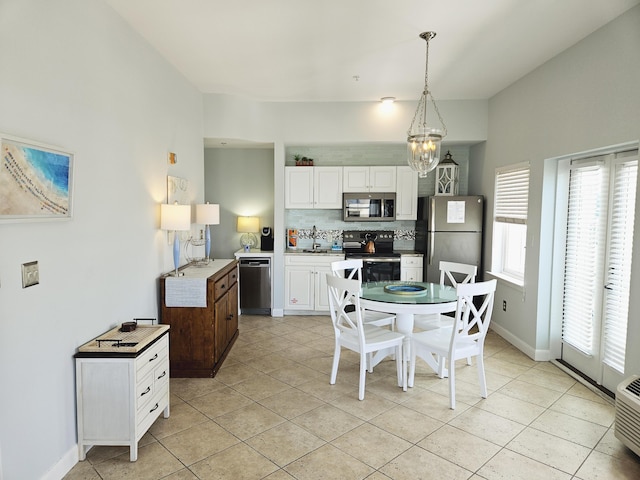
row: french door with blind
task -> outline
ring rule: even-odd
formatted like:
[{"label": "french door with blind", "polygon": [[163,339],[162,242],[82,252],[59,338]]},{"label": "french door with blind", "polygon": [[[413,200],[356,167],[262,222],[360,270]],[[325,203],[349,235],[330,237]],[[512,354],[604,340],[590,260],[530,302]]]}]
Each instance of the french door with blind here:
[{"label": "french door with blind", "polygon": [[625,355],[629,297],[638,159],[638,150],[633,150],[594,157],[570,160],[564,166],[568,171],[568,191],[566,233],[564,253],[564,279],[562,303],[562,360],[610,391],[615,391],[617,384],[624,379]]}]

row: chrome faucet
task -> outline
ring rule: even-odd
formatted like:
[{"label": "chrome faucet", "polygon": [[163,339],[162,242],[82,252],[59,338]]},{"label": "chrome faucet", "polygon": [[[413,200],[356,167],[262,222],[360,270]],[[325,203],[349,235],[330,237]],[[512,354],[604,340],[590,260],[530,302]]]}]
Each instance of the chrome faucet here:
[{"label": "chrome faucet", "polygon": [[320,247],[320,243],[317,242],[317,230],[315,225],[314,224],[312,231],[312,237],[313,241],[312,246],[312,250],[316,250]]}]

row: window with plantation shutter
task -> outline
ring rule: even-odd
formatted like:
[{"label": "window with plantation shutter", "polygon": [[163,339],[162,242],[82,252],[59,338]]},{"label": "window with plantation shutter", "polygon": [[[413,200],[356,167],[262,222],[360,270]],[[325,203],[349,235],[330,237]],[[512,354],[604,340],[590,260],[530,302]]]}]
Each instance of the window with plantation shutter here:
[{"label": "window with plantation shutter", "polygon": [[494,213],[491,273],[517,284],[523,285],[525,262],[529,184],[529,163],[523,163],[497,169],[495,180]]},{"label": "window with plantation shutter", "polygon": [[495,199],[495,210],[494,217],[496,222],[527,224],[527,219],[529,184],[529,167],[527,163],[518,165],[498,170],[496,174]]}]

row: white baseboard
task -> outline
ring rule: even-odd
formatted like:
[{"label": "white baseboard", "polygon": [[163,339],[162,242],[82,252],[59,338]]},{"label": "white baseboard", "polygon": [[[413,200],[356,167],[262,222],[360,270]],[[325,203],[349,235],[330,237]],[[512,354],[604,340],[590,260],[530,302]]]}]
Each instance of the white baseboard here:
[{"label": "white baseboard", "polygon": [[544,350],[534,349],[510,332],[499,325],[492,323],[490,329],[494,331],[503,338],[532,359],[536,361],[548,361],[552,358],[550,350]]},{"label": "white baseboard", "polygon": [[41,477],[41,480],[60,480],[79,462],[79,453],[78,446],[76,443],[54,466]]},{"label": "white baseboard", "polygon": [[283,317],[284,315],[284,310],[282,309],[272,309],[271,314],[272,317]]}]

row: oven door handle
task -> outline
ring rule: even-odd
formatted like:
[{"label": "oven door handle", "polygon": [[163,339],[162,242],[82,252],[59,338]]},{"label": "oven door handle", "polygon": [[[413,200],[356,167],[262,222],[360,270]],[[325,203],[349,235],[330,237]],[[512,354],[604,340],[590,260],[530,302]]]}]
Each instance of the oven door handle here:
[{"label": "oven door handle", "polygon": [[400,263],[400,258],[369,258],[367,259],[363,259],[363,263]]}]

